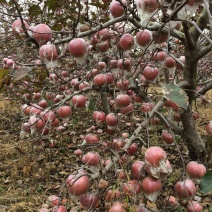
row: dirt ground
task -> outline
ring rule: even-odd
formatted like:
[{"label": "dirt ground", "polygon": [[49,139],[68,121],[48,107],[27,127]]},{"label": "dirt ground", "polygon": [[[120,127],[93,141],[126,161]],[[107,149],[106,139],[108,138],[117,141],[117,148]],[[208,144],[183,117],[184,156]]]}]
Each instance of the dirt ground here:
[{"label": "dirt ground", "polygon": [[[67,193],[65,189],[64,182],[70,171],[70,167],[74,165],[74,162],[78,164],[78,159],[73,155],[73,151],[71,147],[80,139],[80,135],[86,134],[84,123],[80,117],[75,117],[72,127],[73,133],[64,131],[62,135],[56,134],[52,141],[57,144],[51,146],[44,144],[44,147],[36,144],[32,140],[28,139],[26,141],[20,139],[20,125],[22,121],[19,109],[19,105],[14,101],[1,96],[0,97],[0,212],[32,212],[37,211],[44,202],[47,196],[54,194],[63,196],[65,203]],[[200,103],[202,101],[197,101],[196,107],[200,115],[200,117],[197,122],[197,127],[204,139],[206,136],[205,125],[210,119],[212,121],[212,90],[205,95],[211,103],[207,104]],[[203,206],[206,208],[212,207],[212,195],[207,195],[205,196],[200,196]],[[84,211],[81,209],[75,209],[79,211]],[[203,211],[209,211],[207,208]],[[164,191],[167,192],[168,188]],[[70,133],[72,134],[70,138]]]}]

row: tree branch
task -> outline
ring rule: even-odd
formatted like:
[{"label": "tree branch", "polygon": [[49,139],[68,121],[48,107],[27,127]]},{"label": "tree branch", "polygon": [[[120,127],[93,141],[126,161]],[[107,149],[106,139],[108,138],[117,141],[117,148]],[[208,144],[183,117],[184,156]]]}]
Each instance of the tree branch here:
[{"label": "tree branch", "polygon": [[[197,41],[200,35],[203,35],[202,31],[207,27],[208,21],[207,13],[205,9],[202,10],[204,11],[202,11],[200,16],[195,24],[190,30],[190,33],[192,37],[195,42]],[[199,27],[196,27],[197,26]]]},{"label": "tree branch", "polygon": [[205,85],[205,86],[198,90],[195,96],[195,98],[199,98],[198,97],[203,95],[208,91],[212,89],[212,78],[211,81]]},{"label": "tree branch", "polygon": [[200,50],[197,57],[198,59],[198,60],[205,56],[207,54],[212,50],[212,44]]},{"label": "tree branch", "polygon": [[188,23],[187,25],[186,21],[182,21],[182,25],[183,27],[186,40],[187,43],[190,48],[194,48],[195,46],[195,44],[193,38],[189,32]]}]

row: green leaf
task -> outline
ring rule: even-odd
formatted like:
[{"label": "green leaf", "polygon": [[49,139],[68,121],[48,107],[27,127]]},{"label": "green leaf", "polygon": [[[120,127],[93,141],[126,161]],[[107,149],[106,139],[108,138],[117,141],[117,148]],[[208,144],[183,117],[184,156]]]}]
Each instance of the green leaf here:
[{"label": "green leaf", "polygon": [[178,85],[172,84],[163,84],[162,87],[162,91],[164,95],[165,98],[169,100],[170,100],[176,104],[180,107],[186,110],[188,106],[188,97],[184,90],[177,86]]},{"label": "green leaf", "polygon": [[206,173],[204,177],[202,179],[200,183],[200,190],[199,192],[203,194],[208,194],[206,193],[212,192],[212,170],[210,170],[210,171]]}]

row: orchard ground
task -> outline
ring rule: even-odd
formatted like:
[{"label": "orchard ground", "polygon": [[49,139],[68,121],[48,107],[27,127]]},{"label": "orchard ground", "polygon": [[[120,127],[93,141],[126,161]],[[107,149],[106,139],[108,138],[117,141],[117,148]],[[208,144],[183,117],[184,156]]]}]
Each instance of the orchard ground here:
[{"label": "orchard ground", "polygon": [[[37,211],[45,201],[48,196],[54,194],[63,198],[62,203],[75,211],[85,211],[67,199],[68,195],[66,191],[65,181],[73,167],[79,165],[80,157],[74,155],[74,147],[82,142],[81,136],[88,133],[85,129],[89,126],[93,126],[92,111],[86,111],[78,113],[74,113],[70,121],[68,128],[61,133],[55,133],[51,140],[53,144],[50,144],[49,140],[44,140],[43,145],[35,144],[31,139],[21,140],[19,135],[21,122],[20,107],[16,101],[0,95],[0,173],[0,212],[30,212]],[[155,126],[156,129],[154,134],[151,138],[151,145],[156,144],[162,146],[168,153],[170,161],[173,166],[173,173],[162,183],[167,185],[163,187],[162,192],[156,205],[155,203],[147,202],[147,208],[151,211],[159,211],[163,204],[164,197],[172,194],[173,188],[181,173],[182,166],[179,163],[179,159],[177,154],[172,154],[175,150],[171,147],[165,147],[161,140],[158,126]],[[206,138],[205,124],[212,119],[211,103],[205,104],[197,100],[196,107],[199,113],[200,117],[197,121],[197,127],[203,138]],[[197,197],[202,198],[201,203],[205,211],[209,211],[209,208],[212,207],[212,195],[210,194],[203,196],[197,192]],[[188,151],[182,141],[179,142],[180,149],[186,164],[189,160]],[[92,131],[98,134],[103,139],[107,139],[107,135],[97,128]],[[207,99],[212,102],[212,90],[206,93]],[[103,211],[104,206],[101,202],[95,211]],[[139,119],[139,117],[135,112],[128,120]],[[176,211],[186,211],[182,206]],[[153,88],[151,92],[158,92],[157,88]],[[138,153],[145,151],[144,146]],[[142,195],[142,201],[146,201]],[[144,155],[140,154],[142,160]],[[129,125],[130,128],[130,120]]]}]

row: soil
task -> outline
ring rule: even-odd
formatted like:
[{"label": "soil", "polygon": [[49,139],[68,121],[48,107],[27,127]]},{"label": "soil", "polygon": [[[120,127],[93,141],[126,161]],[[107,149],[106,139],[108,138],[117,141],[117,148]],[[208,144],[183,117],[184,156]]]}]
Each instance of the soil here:
[{"label": "soil", "polygon": [[[68,202],[68,196],[65,185],[65,180],[70,173],[79,163],[80,158],[73,154],[75,145],[82,143],[82,136],[88,133],[87,126],[95,125],[90,118],[91,112],[87,111],[77,111],[73,117],[71,124],[67,130],[60,132],[55,131],[49,142],[48,138],[38,142],[30,138],[23,140],[20,139],[20,126],[22,119],[17,101],[1,96],[0,97],[0,212],[31,212],[38,211],[41,206],[49,195],[57,195],[63,198],[62,204],[67,204],[69,208],[72,207],[72,211],[86,211],[81,208]],[[173,183],[177,181],[181,173],[181,167],[179,167],[179,158],[174,149],[171,149],[169,154],[171,163],[173,166],[173,173],[170,178],[166,181],[166,185],[161,194],[157,205],[147,201],[147,207],[152,211],[161,211],[160,208],[163,204],[163,198],[168,195],[173,189]],[[197,127],[203,138],[206,138],[205,124],[212,119],[212,108],[211,103],[204,104],[200,101],[196,101],[196,107],[200,116],[197,122]],[[204,207],[204,211],[209,211],[209,208],[212,207],[212,196],[209,194],[203,197],[199,192],[196,198],[201,198],[201,202]],[[181,153],[185,161],[189,161],[188,152],[181,142]],[[206,94],[207,99],[212,102],[212,90]],[[96,129],[106,141],[108,139],[106,134],[101,133],[101,129]],[[106,211],[105,209],[101,209],[102,205],[100,204],[96,211]],[[183,207],[175,211],[186,211]],[[159,135],[156,132],[155,136]],[[152,138],[154,143],[154,138]]]}]

